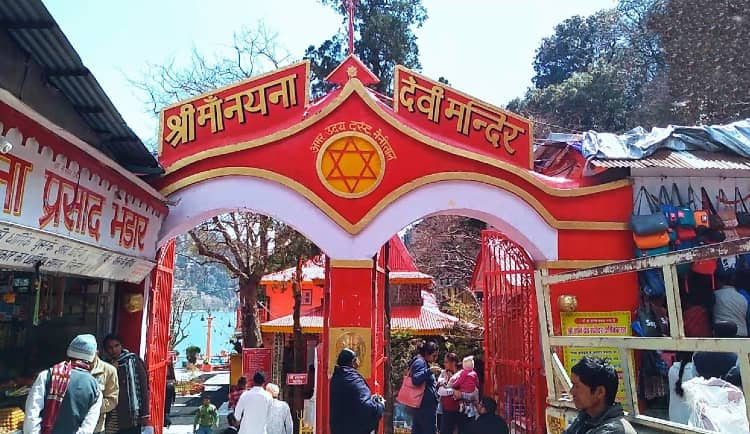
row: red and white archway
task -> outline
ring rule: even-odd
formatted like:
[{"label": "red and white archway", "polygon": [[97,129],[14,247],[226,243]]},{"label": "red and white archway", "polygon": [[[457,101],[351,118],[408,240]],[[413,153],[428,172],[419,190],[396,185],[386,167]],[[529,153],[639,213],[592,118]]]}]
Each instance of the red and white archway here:
[{"label": "red and white archway", "polygon": [[[379,94],[366,87],[378,81],[355,57],[349,57],[327,79],[338,87],[320,100],[308,101],[309,63],[303,62],[166,108],[162,114],[160,160],[168,173],[157,184],[172,205],[159,237],[161,245],[217,214],[242,208],[265,214],[289,224],[322,248],[331,260],[323,336],[327,355],[334,353],[339,339],[356,340],[369,349],[363,374],[375,388],[382,387],[382,348],[385,343],[382,331],[382,295],[372,283],[376,267],[372,258],[392,235],[414,221],[430,215],[455,214],[482,219],[524,248],[535,262],[616,259],[630,257],[630,234],[626,232],[632,194],[627,180],[601,185],[581,185],[576,181],[544,177],[531,171],[533,133],[530,121],[490,105],[399,66],[396,71],[393,98]],[[327,421],[320,407],[318,425],[322,433]],[[323,407],[327,402],[325,386],[317,402]]]}]

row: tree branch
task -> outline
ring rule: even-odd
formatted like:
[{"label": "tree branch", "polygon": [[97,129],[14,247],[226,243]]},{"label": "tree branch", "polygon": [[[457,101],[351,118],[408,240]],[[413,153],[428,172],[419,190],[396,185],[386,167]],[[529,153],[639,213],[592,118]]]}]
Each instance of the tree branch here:
[{"label": "tree branch", "polygon": [[223,265],[232,273],[235,275],[247,278],[248,276],[241,270],[226,256],[217,252],[210,250],[203,241],[196,234],[194,230],[188,232],[196,246],[199,254],[206,257],[210,258]]}]

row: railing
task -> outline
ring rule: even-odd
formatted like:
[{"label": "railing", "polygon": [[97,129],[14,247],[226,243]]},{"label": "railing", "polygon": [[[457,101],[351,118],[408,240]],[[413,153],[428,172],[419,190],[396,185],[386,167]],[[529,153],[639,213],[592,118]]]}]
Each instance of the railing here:
[{"label": "railing", "polygon": [[[555,347],[615,347],[619,349],[623,373],[626,402],[633,411],[627,416],[635,423],[671,432],[705,432],[664,420],[640,414],[636,381],[636,371],[632,356],[633,350],[644,350],[730,352],[738,354],[742,386],[748,415],[750,419],[750,338],[689,338],[685,337],[676,265],[727,256],[734,256],[750,252],[750,237],[661,255],[614,263],[601,266],[549,275],[547,268],[535,271],[536,291],[545,367],[548,395],[547,400],[550,404],[561,403],[563,385],[559,386],[556,377],[567,377],[555,352]],[[551,285],[641,271],[655,268],[662,268],[665,283],[670,337],[623,337],[561,336],[554,333],[550,294]]]}]

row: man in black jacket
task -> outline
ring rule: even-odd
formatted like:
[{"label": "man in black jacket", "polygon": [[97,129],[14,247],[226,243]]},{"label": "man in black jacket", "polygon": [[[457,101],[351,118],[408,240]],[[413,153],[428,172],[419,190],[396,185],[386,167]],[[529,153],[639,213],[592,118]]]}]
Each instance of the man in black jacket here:
[{"label": "man in black jacket", "polygon": [[384,410],[384,399],[378,395],[372,395],[368,386],[364,379],[357,370],[358,362],[356,353],[352,349],[345,348],[340,353],[330,381],[330,434],[369,434],[372,430],[376,430]]},{"label": "man in black jacket", "polygon": [[462,432],[466,434],[508,434],[510,430],[502,417],[496,415],[497,405],[495,401],[489,397],[483,397],[478,404],[479,417],[475,420],[467,424],[465,428]]},{"label": "man in black jacket", "polygon": [[636,434],[635,430],[624,417],[624,413],[621,405],[615,402],[619,381],[615,369],[606,361],[598,358],[586,356],[573,366],[571,378],[573,386],[570,392],[575,406],[580,411],[578,416],[564,434]]}]

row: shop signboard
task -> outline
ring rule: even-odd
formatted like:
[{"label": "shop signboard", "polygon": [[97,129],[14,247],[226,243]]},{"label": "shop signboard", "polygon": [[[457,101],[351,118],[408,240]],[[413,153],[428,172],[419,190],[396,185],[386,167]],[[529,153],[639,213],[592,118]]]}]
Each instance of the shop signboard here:
[{"label": "shop signboard", "polygon": [[268,348],[244,348],[242,353],[243,369],[243,375],[250,381],[252,381],[252,377],[257,372],[263,373],[266,379],[270,381],[272,374],[272,349]]},{"label": "shop signboard", "polygon": [[444,84],[430,79],[402,66],[397,66],[395,70],[393,108],[399,118],[429,134],[445,138],[448,143],[460,144],[462,148],[524,168],[533,168],[532,125],[530,121],[519,116],[464,94]]},{"label": "shop signboard", "polygon": [[163,109],[160,115],[161,125],[159,148],[160,160],[168,173],[204,157],[204,153],[239,142],[250,142],[263,137],[270,131],[291,127],[303,119],[308,106],[308,94],[307,87],[310,71],[309,61],[303,61],[281,69],[194,97]]},{"label": "shop signboard", "polygon": [[[561,312],[562,336],[630,336],[631,314],[627,311],[613,311],[611,312]],[[564,363],[567,373],[571,376],[571,367],[586,356],[594,356],[604,358],[616,369],[620,383],[616,399],[620,403],[625,403],[625,394],[623,384],[622,362],[618,348],[608,347],[564,347]]]},{"label": "shop signboard", "polygon": [[286,379],[286,385],[299,386],[306,385],[308,381],[307,373],[288,373]]},{"label": "shop signboard", "polygon": [[[45,234],[72,240],[110,252],[105,260],[88,264],[89,268],[109,265],[128,257],[154,259],[157,239],[161,224],[167,208],[159,199],[136,184],[132,179],[94,159],[69,142],[0,101],[0,139],[13,145],[6,153],[0,154],[0,222],[6,223],[7,235],[15,228],[24,228],[32,239],[23,249],[16,251],[36,255],[43,246],[37,244],[37,240],[49,241]],[[79,260],[61,252],[57,255],[52,254],[49,260]],[[45,263],[41,268],[46,271],[59,271],[58,267],[50,267]],[[130,267],[126,266],[117,272],[129,273]],[[92,256],[93,250],[78,245]],[[65,272],[78,274],[76,270],[65,269]],[[14,261],[6,261],[4,265],[11,265]]]},{"label": "shop signboard", "polygon": [[0,222],[0,268],[32,269],[39,264],[40,270],[50,273],[64,273],[96,278],[139,283],[145,278],[154,266],[154,262],[147,259],[124,255],[89,244],[12,224]]}]

